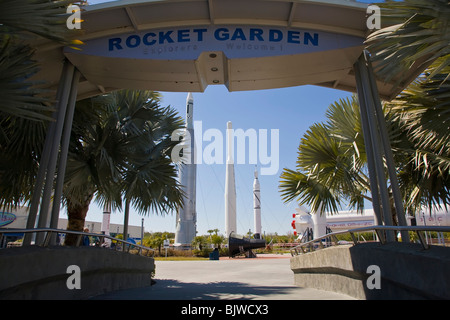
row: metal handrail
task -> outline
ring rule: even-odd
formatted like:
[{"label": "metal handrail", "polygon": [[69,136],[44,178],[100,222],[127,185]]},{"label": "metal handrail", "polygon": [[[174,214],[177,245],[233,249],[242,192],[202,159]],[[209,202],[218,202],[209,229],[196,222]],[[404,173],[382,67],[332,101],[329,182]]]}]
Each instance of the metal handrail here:
[{"label": "metal handrail", "polygon": [[[45,232],[47,233],[43,242],[42,246],[45,247],[49,246],[52,236],[58,233],[71,234],[78,235],[76,246],[79,246],[82,238],[82,236],[94,237],[98,237],[100,240],[100,244],[104,243],[106,238],[112,241],[117,241],[122,243],[124,250],[127,245],[128,247],[127,252],[130,252],[131,247],[136,247],[138,250],[138,254],[142,256],[142,251],[145,250],[153,252],[152,257],[155,253],[155,249],[136,244],[131,242],[113,237],[105,234],[89,233],[81,231],[64,230],[60,229],[48,228],[21,229],[20,229],[0,229],[0,243],[4,233],[5,234],[10,233],[32,233]],[[119,246],[115,246],[116,252]]]},{"label": "metal handrail", "polygon": [[305,247],[309,247],[310,249],[314,250],[314,244],[318,241],[320,249],[324,247],[322,240],[326,239],[331,237],[335,239],[335,245],[339,244],[337,240],[336,236],[341,234],[350,233],[352,239],[355,246],[359,242],[354,233],[374,231],[378,234],[379,242],[383,244],[387,243],[386,239],[384,236],[383,231],[411,231],[415,232],[418,236],[419,241],[424,249],[426,250],[430,248],[429,244],[425,240],[422,233],[427,231],[436,232],[450,232],[450,227],[446,226],[386,226],[378,225],[376,226],[364,227],[333,232],[327,234],[315,239],[301,244],[295,247],[290,250],[292,256],[299,255],[299,250],[303,253],[305,253]]}]

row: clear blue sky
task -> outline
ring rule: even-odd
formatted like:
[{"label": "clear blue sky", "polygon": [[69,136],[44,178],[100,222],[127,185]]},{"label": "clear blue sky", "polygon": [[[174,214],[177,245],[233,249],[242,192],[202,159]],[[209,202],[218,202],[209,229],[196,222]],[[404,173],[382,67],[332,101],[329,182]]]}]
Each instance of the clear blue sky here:
[{"label": "clear blue sky", "polygon": [[[284,167],[294,169],[300,139],[312,123],[325,121],[325,113],[329,105],[338,99],[348,97],[352,93],[313,86],[304,86],[278,89],[238,92],[229,92],[224,85],[208,86],[204,93],[193,93],[194,101],[194,121],[202,120],[203,131],[212,128],[218,129],[225,135],[227,121],[232,121],[233,128],[250,129],[279,129],[279,171],[274,175],[260,176],[261,192],[261,216],[263,232],[285,234],[292,231],[291,225],[292,215],[295,211],[296,203],[285,204],[281,199],[278,187],[280,175]],[[220,234],[224,232],[224,201],[225,165],[212,165],[202,164],[197,166],[197,230],[199,235],[205,234],[208,229],[219,229]],[[253,229],[253,203],[252,192],[254,164],[236,164],[237,224],[238,233],[245,234],[249,229]],[[175,232],[175,213],[164,216],[153,214],[142,216],[131,211],[129,225],[140,225],[143,216],[145,231],[164,231]],[[187,93],[176,93],[162,92],[162,106],[171,105],[184,117]],[[102,221],[102,209],[92,204],[87,216],[88,221]],[[111,223],[123,223],[123,213],[117,211],[111,215]],[[106,1],[88,1],[92,4]],[[60,217],[66,217],[65,210]],[[210,142],[204,142],[204,147]]]}]

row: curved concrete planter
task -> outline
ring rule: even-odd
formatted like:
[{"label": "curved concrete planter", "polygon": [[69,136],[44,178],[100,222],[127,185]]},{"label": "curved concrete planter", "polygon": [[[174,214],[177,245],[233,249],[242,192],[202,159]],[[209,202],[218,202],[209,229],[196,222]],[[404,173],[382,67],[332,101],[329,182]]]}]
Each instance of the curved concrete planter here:
[{"label": "curved concrete planter", "polygon": [[[291,268],[294,273],[294,279],[297,286],[314,288],[342,293],[360,299],[450,299],[450,247],[442,247],[432,246],[429,250],[425,250],[418,244],[391,243],[383,245],[376,243],[363,243],[353,246],[337,246],[304,254],[291,258]],[[367,267],[374,266],[379,267],[379,288],[372,288],[375,273]]]},{"label": "curved concrete planter", "polygon": [[[151,273],[155,271],[154,259],[98,247],[56,247],[44,248],[36,246],[5,249],[0,250],[0,299],[86,299],[90,297],[112,291],[151,285]],[[80,289],[69,289],[67,285],[68,278],[75,274],[67,268],[73,264],[79,267]]]}]

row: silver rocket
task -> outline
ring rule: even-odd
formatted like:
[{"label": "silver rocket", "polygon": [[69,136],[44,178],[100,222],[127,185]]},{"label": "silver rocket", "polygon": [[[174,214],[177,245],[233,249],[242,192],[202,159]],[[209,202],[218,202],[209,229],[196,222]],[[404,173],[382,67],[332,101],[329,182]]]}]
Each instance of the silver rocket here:
[{"label": "silver rocket", "polygon": [[179,180],[185,195],[183,202],[183,206],[178,209],[176,223],[175,246],[189,247],[196,234],[196,170],[195,155],[196,151],[195,146],[193,119],[193,97],[191,93],[189,93],[186,102],[186,134],[184,139],[189,139],[188,142],[190,147],[188,152],[183,157],[187,157],[180,166],[179,173]]},{"label": "silver rocket", "polygon": [[255,238],[260,238],[261,232],[261,210],[260,189],[260,184],[258,178],[258,172],[256,168],[255,169],[254,175],[255,175],[253,186],[253,191],[254,213],[254,228]]},{"label": "silver rocket", "polygon": [[226,169],[225,192],[225,236],[229,237],[231,232],[237,233],[236,224],[236,199],[235,176],[234,170],[233,149],[233,138],[232,123],[227,121],[227,154]]}]

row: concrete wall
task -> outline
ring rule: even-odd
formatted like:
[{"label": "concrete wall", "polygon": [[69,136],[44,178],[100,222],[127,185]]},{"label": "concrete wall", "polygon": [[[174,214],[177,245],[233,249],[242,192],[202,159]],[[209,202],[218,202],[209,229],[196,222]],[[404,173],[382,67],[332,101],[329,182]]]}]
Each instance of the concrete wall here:
[{"label": "concrete wall", "polygon": [[[112,291],[151,285],[151,273],[155,270],[154,259],[98,247],[62,247],[44,248],[36,246],[0,249],[0,299],[85,299],[100,294]],[[81,289],[68,289],[67,281],[74,273],[66,271],[70,265],[78,265],[81,272],[80,281]]]},{"label": "concrete wall", "polygon": [[[450,299],[450,247],[441,247],[433,246],[428,250],[423,250],[421,246],[417,244],[393,243],[382,245],[378,243],[363,243],[353,246],[342,246],[332,247],[304,254],[291,258],[291,268],[294,273],[294,281],[297,286],[314,288],[342,293],[361,299]],[[367,268],[372,265],[379,266],[380,282],[380,288],[369,288],[368,283],[373,285],[375,274]]]}]

